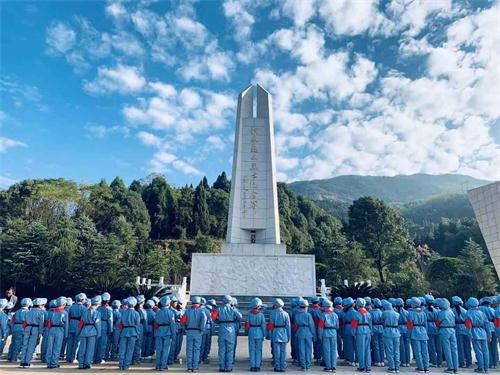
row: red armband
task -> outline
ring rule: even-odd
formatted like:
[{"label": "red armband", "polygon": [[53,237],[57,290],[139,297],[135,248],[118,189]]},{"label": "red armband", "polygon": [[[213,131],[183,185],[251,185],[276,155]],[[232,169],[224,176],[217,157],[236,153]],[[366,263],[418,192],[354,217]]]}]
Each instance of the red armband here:
[{"label": "red armband", "polygon": [[12,318],[12,320],[11,320],[14,325],[16,322],[16,318],[15,314]]},{"label": "red armband", "polygon": [[351,323],[352,328],[356,329],[358,326],[358,321],[354,319],[353,320],[352,318]]},{"label": "red armband", "polygon": [[414,326],[413,321],[409,320],[410,321],[407,321],[406,325],[409,330],[413,329]]},{"label": "red armband", "polygon": [[216,320],[218,317],[218,310],[213,310],[215,311],[212,311],[210,315],[211,315],[211,319],[214,320]]},{"label": "red armband", "polygon": [[122,331],[124,326],[122,322],[121,321],[118,325],[119,332],[120,331]]},{"label": "red armband", "polygon": [[498,328],[499,326],[500,328],[500,316],[499,318],[495,318],[494,325],[494,326]]},{"label": "red armband", "polygon": [[155,331],[157,330],[159,326],[158,327],[158,323],[154,322],[156,323],[153,323],[154,332]]},{"label": "red armband", "polygon": [[466,328],[471,329],[472,329],[473,325],[471,320],[470,319],[466,319],[465,322],[465,324]]},{"label": "red armband", "polygon": [[250,329],[250,323],[247,321],[245,324],[245,329],[248,330]]},{"label": "red armband", "polygon": [[441,321],[440,320],[436,320],[435,323],[438,328],[440,327],[441,323]]},{"label": "red armband", "polygon": [[187,322],[187,315],[185,314],[181,317],[180,322],[180,324],[186,324]]},{"label": "red armband", "polygon": [[52,326],[52,322],[50,319],[47,323],[47,327],[50,329]]},{"label": "red armband", "polygon": [[267,329],[270,331],[272,331],[274,328],[274,326],[272,322],[269,322],[267,325]]},{"label": "red armband", "polygon": [[324,329],[325,325],[325,321],[322,319],[318,319],[318,328],[323,329]]},{"label": "red armband", "polygon": [[157,312],[159,310],[158,306],[155,306],[151,309],[155,312]]},{"label": "red armband", "polygon": [[83,320],[80,320],[78,323],[78,328],[81,329],[83,328],[84,324]]},{"label": "red armband", "polygon": [[292,328],[292,332],[295,333],[298,331],[298,326],[297,324],[293,324]]},{"label": "red armband", "polygon": [[28,325],[28,324],[26,321],[22,323],[22,325],[23,329],[27,327]]}]

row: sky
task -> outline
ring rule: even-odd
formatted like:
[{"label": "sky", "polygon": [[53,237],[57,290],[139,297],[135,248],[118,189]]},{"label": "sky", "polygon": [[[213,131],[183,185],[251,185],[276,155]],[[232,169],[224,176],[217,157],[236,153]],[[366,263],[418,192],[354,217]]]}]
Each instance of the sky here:
[{"label": "sky", "polygon": [[112,1],[4,1],[0,3],[0,187],[4,188],[22,179],[63,177],[80,182],[95,182],[120,176],[128,183],[153,173],[161,173],[175,186],[198,182],[205,175],[211,182],[224,170],[230,175],[237,94],[251,84],[259,83],[273,95],[278,179],[284,181],[319,179],[348,174],[377,175],[459,173],[489,180],[500,180],[500,6],[498,1],[402,0],[330,0]]}]

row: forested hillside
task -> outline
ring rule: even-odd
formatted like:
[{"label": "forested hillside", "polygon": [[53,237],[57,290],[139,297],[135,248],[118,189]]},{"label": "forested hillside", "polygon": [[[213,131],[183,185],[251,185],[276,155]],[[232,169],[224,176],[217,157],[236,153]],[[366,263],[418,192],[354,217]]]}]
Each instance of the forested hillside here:
[{"label": "forested hillside", "polygon": [[[177,283],[190,272],[190,261],[192,252],[217,252],[226,232],[230,183],[223,172],[211,186],[204,177],[197,186],[173,187],[159,175],[143,181],[134,181],[128,188],[118,176],[109,184],[104,180],[96,184],[82,185],[63,179],[22,181],[0,192],[1,257],[0,262],[1,287],[15,285],[21,295],[42,293],[49,296],[86,290],[90,292],[108,290],[118,295],[128,293],[137,275],[156,279],[163,275],[168,282]],[[439,293],[451,293],[449,285],[460,285],[468,275],[476,275],[462,290],[463,294],[491,293],[498,285],[473,222],[449,222],[435,228],[432,235],[411,239],[405,219],[398,212],[380,199],[369,197],[358,198],[350,205],[344,223],[309,200],[292,192],[285,184],[278,184],[282,242],[286,243],[289,253],[316,254],[317,278],[325,278],[330,286],[340,285],[347,278],[351,283],[370,279],[382,294],[398,293],[403,296],[434,290]],[[454,270],[447,285],[436,283],[441,289],[429,285],[449,269],[439,267],[444,258],[438,254],[453,255]],[[475,230],[476,236],[467,236]]]}]

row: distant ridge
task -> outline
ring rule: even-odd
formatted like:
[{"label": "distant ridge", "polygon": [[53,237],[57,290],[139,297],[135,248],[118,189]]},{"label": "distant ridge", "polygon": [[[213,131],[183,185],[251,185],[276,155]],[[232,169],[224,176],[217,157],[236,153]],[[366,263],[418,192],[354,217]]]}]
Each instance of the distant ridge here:
[{"label": "distant ridge", "polygon": [[293,182],[288,185],[290,189],[296,193],[314,200],[331,200],[341,202],[350,202],[362,196],[372,196],[380,198],[391,204],[403,204],[425,200],[434,196],[449,194],[462,194],[470,189],[490,183],[490,181],[480,180],[466,175],[452,174],[435,175],[425,174],[416,174],[412,175],[399,175],[390,177],[384,176],[364,176],[350,175],[340,176],[322,180],[302,181]]}]

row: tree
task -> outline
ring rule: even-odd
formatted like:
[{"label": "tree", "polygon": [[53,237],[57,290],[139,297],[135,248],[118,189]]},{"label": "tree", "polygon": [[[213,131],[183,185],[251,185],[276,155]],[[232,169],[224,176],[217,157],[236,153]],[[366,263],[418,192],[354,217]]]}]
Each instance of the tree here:
[{"label": "tree", "polygon": [[173,233],[175,227],[176,217],[176,203],[172,190],[163,177],[159,176],[153,179],[150,185],[146,186],[143,192],[142,197],[150,215],[151,223],[151,239],[163,239],[167,238],[168,234]]},{"label": "tree", "polygon": [[438,257],[430,262],[427,272],[428,279],[432,289],[437,295],[448,297],[448,298],[454,295],[461,295],[463,291],[462,286],[460,283],[461,276],[466,268],[466,265],[462,259],[451,257]]},{"label": "tree", "polygon": [[212,189],[219,189],[227,192],[228,193],[230,192],[231,184],[229,180],[228,181],[227,176],[225,172],[222,172],[217,178],[212,187],[214,188]]},{"label": "tree", "polygon": [[205,187],[202,180],[196,188],[194,193],[193,200],[193,225],[191,229],[191,234],[197,234],[199,231],[204,234],[208,233],[210,226],[210,218],[207,201],[207,195]]},{"label": "tree", "polygon": [[361,243],[367,255],[371,258],[376,269],[381,283],[385,283],[387,279],[386,273],[389,266],[394,267],[406,261],[411,255],[411,246],[410,239],[402,218],[397,212],[380,199],[369,197],[363,197],[353,202],[349,210],[349,217],[348,232],[351,238]]},{"label": "tree", "polygon": [[[459,257],[459,259],[463,261],[465,265],[465,272],[463,272],[461,280],[457,281],[472,295],[474,292],[481,291],[489,291],[491,296],[498,285],[498,280],[494,276],[494,272],[491,265],[487,264],[485,255],[481,246],[472,240],[468,240]],[[462,283],[466,280],[466,284]]]},{"label": "tree", "polygon": [[88,209],[88,215],[95,224],[98,231],[105,233],[109,232],[112,221],[121,214],[121,209],[119,203],[115,200],[113,191],[104,179],[96,185],[89,186],[88,189],[90,191],[89,200],[87,207]]}]

